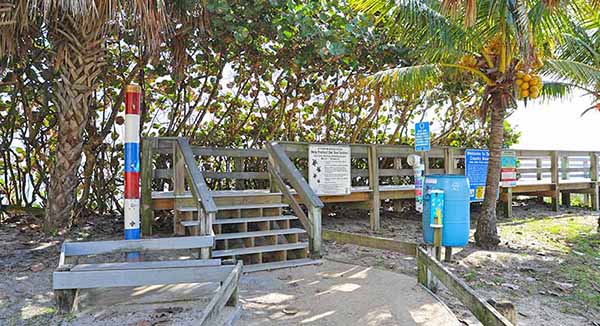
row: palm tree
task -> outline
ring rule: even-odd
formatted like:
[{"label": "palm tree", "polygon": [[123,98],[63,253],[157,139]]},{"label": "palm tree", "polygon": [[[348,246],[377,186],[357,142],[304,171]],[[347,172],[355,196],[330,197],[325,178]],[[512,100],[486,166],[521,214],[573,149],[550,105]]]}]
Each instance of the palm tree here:
[{"label": "palm tree", "polygon": [[484,248],[493,248],[500,242],[496,226],[496,199],[500,178],[500,161],[504,132],[503,124],[508,110],[516,108],[518,100],[532,100],[544,93],[538,73],[565,78],[575,84],[591,85],[600,80],[600,70],[584,63],[562,58],[554,60],[552,50],[555,43],[566,44],[561,35],[573,28],[572,22],[589,20],[596,16],[600,2],[536,0],[490,0],[486,1],[466,0],[398,0],[394,1],[378,0],[353,0],[352,4],[357,10],[376,16],[377,21],[395,35],[397,40],[415,49],[413,66],[390,69],[371,76],[369,80],[390,92],[405,95],[425,90],[440,81],[443,75],[464,72],[484,87],[481,103],[482,118],[489,117],[490,138],[488,146],[490,153],[483,211],[478,220],[475,238],[477,245]]},{"label": "palm tree", "polygon": [[102,77],[103,67],[107,64],[104,59],[106,41],[113,36],[116,29],[134,26],[139,30],[146,54],[156,53],[162,42],[175,31],[175,26],[189,26],[191,21],[197,21],[196,26],[202,25],[206,20],[202,8],[203,2],[178,1],[168,2],[161,0],[155,1],[79,0],[11,0],[0,5],[0,61],[8,65],[22,55],[26,55],[31,45],[30,38],[32,34],[47,36],[47,41],[54,55],[53,61],[54,81],[52,92],[53,96],[52,101],[57,111],[57,141],[49,187],[46,220],[46,226],[50,229],[69,226],[73,219],[73,208],[77,198],[76,190],[79,183],[78,172],[82,158],[83,134],[90,115],[89,110],[93,93],[97,88]]}]

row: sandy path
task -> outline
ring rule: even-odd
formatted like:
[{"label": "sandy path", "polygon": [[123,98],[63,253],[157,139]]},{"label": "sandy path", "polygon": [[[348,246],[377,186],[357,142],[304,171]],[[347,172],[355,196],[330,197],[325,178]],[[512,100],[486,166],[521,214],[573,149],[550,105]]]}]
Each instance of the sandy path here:
[{"label": "sandy path", "polygon": [[[249,274],[242,279],[241,299],[244,307],[239,325],[427,325],[459,325],[458,321],[445,305],[438,302],[434,297],[418,286],[414,277],[378,269],[346,264],[325,260],[323,265]],[[296,313],[292,315],[285,315],[283,308],[296,309]]]}]

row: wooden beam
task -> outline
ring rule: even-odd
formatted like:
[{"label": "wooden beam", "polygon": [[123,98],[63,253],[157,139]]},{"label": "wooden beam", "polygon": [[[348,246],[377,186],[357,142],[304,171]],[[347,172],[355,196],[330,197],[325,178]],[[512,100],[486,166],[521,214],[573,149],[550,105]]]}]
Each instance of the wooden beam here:
[{"label": "wooden beam", "polygon": [[211,321],[220,313],[224,306],[237,306],[239,298],[238,290],[239,284],[239,279],[242,272],[242,263],[241,261],[236,264],[234,268],[224,281],[209,303],[205,308],[202,316],[197,323],[199,325],[212,325]]},{"label": "wooden beam", "polygon": [[502,188],[502,191],[506,194],[505,203],[505,218],[510,219],[512,218],[513,212],[512,206],[513,198],[512,187],[505,187],[507,188]]},{"label": "wooden beam", "polygon": [[65,242],[65,256],[74,256],[93,255],[120,252],[128,252],[148,250],[173,250],[195,248],[201,248],[212,247],[214,243],[214,237],[210,236],[192,236],[188,237],[178,237],[151,239],[129,240],[102,241],[84,242]]},{"label": "wooden beam", "polygon": [[152,235],[152,230],[154,219],[154,211],[152,207],[153,166],[153,149],[155,141],[155,138],[147,137],[142,140],[142,154],[140,167],[141,197],[141,230],[142,236],[148,236]]},{"label": "wooden beam", "polygon": [[598,157],[597,153],[590,153],[590,178],[593,183],[593,191],[590,198],[591,202],[591,206],[594,211],[598,211],[600,209],[599,200],[598,177]]},{"label": "wooden beam", "polygon": [[388,250],[401,253],[406,255],[415,256],[418,244],[390,239],[378,237],[369,236],[353,233],[329,230],[323,230],[323,240],[334,241],[343,244],[352,244],[360,246],[378,249]]},{"label": "wooden beam", "polygon": [[447,287],[450,292],[464,304],[484,326],[512,326],[513,324],[484,299],[482,298],[471,288],[463,281],[454,275],[445,267],[441,263],[437,261],[422,248],[418,246],[417,251],[418,281],[422,284],[427,287],[428,280],[427,273],[428,271]]},{"label": "wooden beam", "polygon": [[320,207],[308,207],[308,216],[312,224],[311,235],[312,242],[308,245],[311,252],[311,256],[316,259],[320,258],[322,256],[321,252],[322,248],[322,234],[321,230],[322,226],[322,211]]},{"label": "wooden beam", "polygon": [[377,149],[376,145],[371,145],[368,149],[369,182],[369,188],[372,192],[369,194],[370,204],[370,225],[372,230],[380,230],[380,209],[381,201],[380,203],[379,184],[379,162],[377,153]]},{"label": "wooden beam", "polygon": [[72,289],[99,288],[110,287],[128,287],[149,285],[214,282],[222,282],[231,272],[234,266],[205,266],[203,267],[188,267],[172,269],[168,268],[125,270],[85,271],[81,272],[57,271],[53,272],[53,284],[53,290]]},{"label": "wooden beam", "polygon": [[554,211],[558,211],[560,206],[559,201],[560,188],[559,183],[560,185],[559,172],[559,152],[554,150],[551,154],[551,182],[555,185],[554,192],[552,199],[552,208]]}]

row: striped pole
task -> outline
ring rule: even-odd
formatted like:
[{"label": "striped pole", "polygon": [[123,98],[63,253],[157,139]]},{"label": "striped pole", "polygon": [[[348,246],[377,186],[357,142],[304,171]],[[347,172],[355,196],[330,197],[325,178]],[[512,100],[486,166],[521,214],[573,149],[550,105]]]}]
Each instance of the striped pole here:
[{"label": "striped pole", "polygon": [[[137,85],[131,84],[126,87],[125,111],[124,154],[125,163],[124,206],[124,231],[125,240],[133,240],[140,239],[140,212],[139,189],[139,146],[140,102],[141,88]],[[139,252],[132,252],[127,255],[128,260],[139,260]]]}]

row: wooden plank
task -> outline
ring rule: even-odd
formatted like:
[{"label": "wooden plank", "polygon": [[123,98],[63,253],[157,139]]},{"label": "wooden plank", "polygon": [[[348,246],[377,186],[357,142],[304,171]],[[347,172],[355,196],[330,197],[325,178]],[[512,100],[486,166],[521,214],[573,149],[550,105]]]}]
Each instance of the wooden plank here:
[{"label": "wooden plank", "polygon": [[212,236],[190,236],[188,237],[178,237],[154,239],[126,240],[104,241],[82,242],[65,242],[65,256],[72,256],[92,255],[119,252],[126,252],[148,250],[171,250],[197,248],[213,247],[214,239]]},{"label": "wooden plank", "polygon": [[369,166],[369,188],[372,192],[369,194],[370,208],[370,226],[372,230],[380,230],[380,204],[381,206],[379,191],[379,162],[377,154],[377,149],[376,145],[369,146],[368,168]]},{"label": "wooden plank", "polygon": [[169,179],[173,177],[174,176],[173,171],[172,169],[154,169],[152,172],[152,178],[155,179]]},{"label": "wooden plank", "polygon": [[250,209],[255,209],[276,208],[284,208],[289,206],[288,204],[282,203],[264,203],[262,204],[252,204],[230,205],[222,205],[218,206],[219,211],[220,210],[229,210]]},{"label": "wooden plank", "polygon": [[154,211],[152,207],[152,192],[153,178],[152,174],[153,168],[153,154],[152,149],[154,146],[155,138],[151,138],[147,137],[142,140],[142,154],[140,168],[141,196],[141,232],[143,236],[148,236],[152,235],[152,230],[154,219]]},{"label": "wooden plank", "polygon": [[506,194],[505,207],[505,218],[510,219],[512,218],[513,212],[512,206],[513,201],[512,194],[513,196],[512,188],[510,187],[505,187],[507,188],[503,188],[503,192]]},{"label": "wooden plank", "polygon": [[190,267],[171,269],[148,269],[126,270],[91,271],[77,272],[53,272],[53,289],[57,290],[64,289],[78,289],[93,288],[116,287],[128,287],[149,285],[214,282],[220,282],[225,279],[231,272],[234,266],[206,266],[202,267]]},{"label": "wooden plank", "polygon": [[290,250],[306,248],[308,244],[300,242],[302,243],[287,244],[283,244],[267,246],[262,246],[246,248],[239,248],[223,250],[217,250],[213,251],[213,257],[224,257],[237,256],[257,253],[264,252],[272,252],[286,250]]},{"label": "wooden plank", "polygon": [[265,150],[261,149],[247,148],[235,148],[213,147],[207,147],[192,145],[191,148],[193,154],[199,156],[215,156],[226,157],[245,158],[250,157],[267,158],[268,154]]},{"label": "wooden plank", "polygon": [[412,176],[414,173],[412,169],[380,169],[379,172],[379,176]]},{"label": "wooden plank", "polygon": [[290,220],[294,220],[299,218],[291,215],[284,215],[282,216],[265,216],[257,217],[237,218],[217,219],[213,224],[217,225],[230,224],[245,223],[262,222],[273,221]]},{"label": "wooden plank", "polygon": [[512,326],[513,324],[505,317],[480,296],[464,282],[454,275],[445,267],[441,263],[437,261],[422,248],[418,247],[417,252],[418,278],[421,284],[426,283],[427,276],[426,275],[428,271],[446,286],[451,293],[462,302],[464,306],[468,308],[484,326]]},{"label": "wooden plank", "polygon": [[203,311],[203,315],[197,322],[198,325],[213,325],[212,321],[220,312],[225,305],[232,306],[237,306],[239,298],[238,288],[239,286],[239,279],[242,272],[242,262],[238,262],[235,267],[223,282],[218,290]]},{"label": "wooden plank", "polygon": [[130,270],[145,269],[168,268],[183,268],[192,267],[215,266],[221,266],[221,259],[193,259],[191,260],[161,261],[128,262],[124,263],[112,263],[90,264],[81,264],[73,266],[70,270],[72,272],[96,271],[101,270]]},{"label": "wooden plank", "polygon": [[[175,145],[173,151],[174,168],[173,179],[172,181],[174,189],[173,191],[175,196],[174,205],[175,208],[178,208],[182,206],[181,200],[181,196],[185,190],[185,163],[180,149],[176,143]],[[174,211],[173,226],[173,233],[176,235],[185,235],[185,229],[182,228],[180,222],[184,216],[181,211],[176,210]]]},{"label": "wooden plank", "polygon": [[307,232],[303,229],[297,228],[291,228],[289,229],[284,229],[266,230],[246,232],[236,233],[228,233],[220,234],[215,236],[215,240],[236,239],[247,238],[260,237],[264,237],[276,235],[297,234],[303,233]]},{"label": "wooden plank", "polygon": [[416,256],[416,251],[418,244],[390,239],[378,237],[369,236],[353,233],[329,230],[323,230],[323,240],[334,241],[343,244],[352,244],[360,246],[393,251],[412,256]]},{"label": "wooden plank", "polygon": [[251,180],[255,179],[259,180],[264,179],[269,179],[269,175],[268,172],[223,172],[203,171],[202,174],[204,178],[211,179],[228,179],[247,180]]}]

